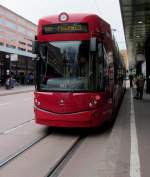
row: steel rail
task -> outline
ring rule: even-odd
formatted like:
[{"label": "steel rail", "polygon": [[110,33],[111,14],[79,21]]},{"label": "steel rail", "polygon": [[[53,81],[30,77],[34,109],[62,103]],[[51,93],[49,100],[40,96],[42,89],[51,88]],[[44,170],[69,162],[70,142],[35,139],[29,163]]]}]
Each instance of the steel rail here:
[{"label": "steel rail", "polygon": [[62,156],[55,164],[44,177],[55,177],[59,175],[59,174],[65,166],[67,163],[71,158],[77,149],[84,140],[85,138],[86,137],[80,136],[73,144]]},{"label": "steel rail", "polygon": [[37,138],[35,140],[30,143],[26,145],[21,148],[20,148],[14,153],[1,160],[0,161],[0,169],[2,167],[17,157],[24,152],[30,148],[34,145],[36,144],[48,136],[50,135],[48,134],[45,135]]}]

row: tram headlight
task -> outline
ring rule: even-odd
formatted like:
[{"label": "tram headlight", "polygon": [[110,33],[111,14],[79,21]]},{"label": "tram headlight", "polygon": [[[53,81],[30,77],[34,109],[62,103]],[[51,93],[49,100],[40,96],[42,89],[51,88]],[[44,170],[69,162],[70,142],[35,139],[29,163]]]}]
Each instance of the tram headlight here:
[{"label": "tram headlight", "polygon": [[95,97],[95,101],[96,99],[97,101],[101,99],[100,95],[96,95]]},{"label": "tram headlight", "polygon": [[41,104],[38,100],[37,105],[39,106]]},{"label": "tram headlight", "polygon": [[95,95],[97,96],[91,97],[91,99],[89,103],[89,107],[93,107],[98,105],[100,103],[101,99],[100,95]]},{"label": "tram headlight", "polygon": [[89,107],[92,107],[97,105],[97,101],[95,99],[91,99],[89,105]]},{"label": "tram headlight", "polygon": [[35,105],[39,106],[41,104],[40,100],[39,102],[37,98],[34,99]]},{"label": "tram headlight", "polygon": [[35,98],[34,100],[35,104],[39,101]]},{"label": "tram headlight", "polygon": [[93,107],[93,105],[90,101],[89,106],[89,107]]}]

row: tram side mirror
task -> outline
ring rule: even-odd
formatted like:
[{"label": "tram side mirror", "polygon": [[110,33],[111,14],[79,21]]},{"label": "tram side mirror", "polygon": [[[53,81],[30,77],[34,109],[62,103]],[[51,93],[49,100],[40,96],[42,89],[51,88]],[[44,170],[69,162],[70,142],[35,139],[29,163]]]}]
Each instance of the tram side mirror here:
[{"label": "tram side mirror", "polygon": [[32,42],[32,53],[35,54],[39,54],[40,50],[39,52],[39,44],[38,40],[36,40]]},{"label": "tram side mirror", "polygon": [[96,52],[96,37],[92,37],[90,40],[90,52]]},{"label": "tram side mirror", "polygon": [[40,51],[40,55],[43,60],[45,60],[47,55],[47,48],[46,44],[41,44],[39,48]]}]

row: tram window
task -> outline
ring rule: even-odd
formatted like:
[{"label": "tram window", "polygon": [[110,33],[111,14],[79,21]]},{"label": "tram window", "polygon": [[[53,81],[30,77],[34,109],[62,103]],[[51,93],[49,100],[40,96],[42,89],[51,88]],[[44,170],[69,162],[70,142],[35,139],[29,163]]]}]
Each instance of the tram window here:
[{"label": "tram window", "polygon": [[104,49],[104,85],[106,89],[109,87],[109,79],[108,68],[109,70],[108,65],[108,59],[107,54],[105,48]]},{"label": "tram window", "polygon": [[79,72],[80,77],[87,77],[89,74],[90,67],[89,60],[89,53],[87,52],[89,48],[89,44],[87,42],[83,41],[82,42],[79,47],[79,49],[78,62],[80,71]]},{"label": "tram window", "polygon": [[102,45],[103,47],[102,43],[98,43],[98,55],[96,59],[96,89],[104,90],[102,89],[104,89],[103,78],[103,74],[104,76],[103,71],[103,58],[104,60],[103,56],[103,52]]},{"label": "tram window", "polygon": [[98,56],[99,58],[103,58],[103,52],[102,47],[102,43],[99,43],[98,46]]}]

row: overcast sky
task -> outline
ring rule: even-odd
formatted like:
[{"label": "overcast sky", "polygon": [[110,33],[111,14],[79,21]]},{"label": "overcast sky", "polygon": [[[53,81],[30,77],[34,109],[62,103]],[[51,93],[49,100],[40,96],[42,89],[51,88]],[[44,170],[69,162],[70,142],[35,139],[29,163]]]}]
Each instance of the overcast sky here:
[{"label": "overcast sky", "polygon": [[47,16],[53,14],[58,14],[62,12],[74,13],[78,12],[79,13],[94,13],[98,15],[105,20],[110,24],[112,29],[116,29],[118,31],[114,32],[115,36],[120,48],[121,49],[125,48],[124,40],[125,42],[124,35],[120,11],[119,0],[0,0],[0,4],[15,12],[20,15],[36,24],[38,23],[38,19],[44,16]]}]

